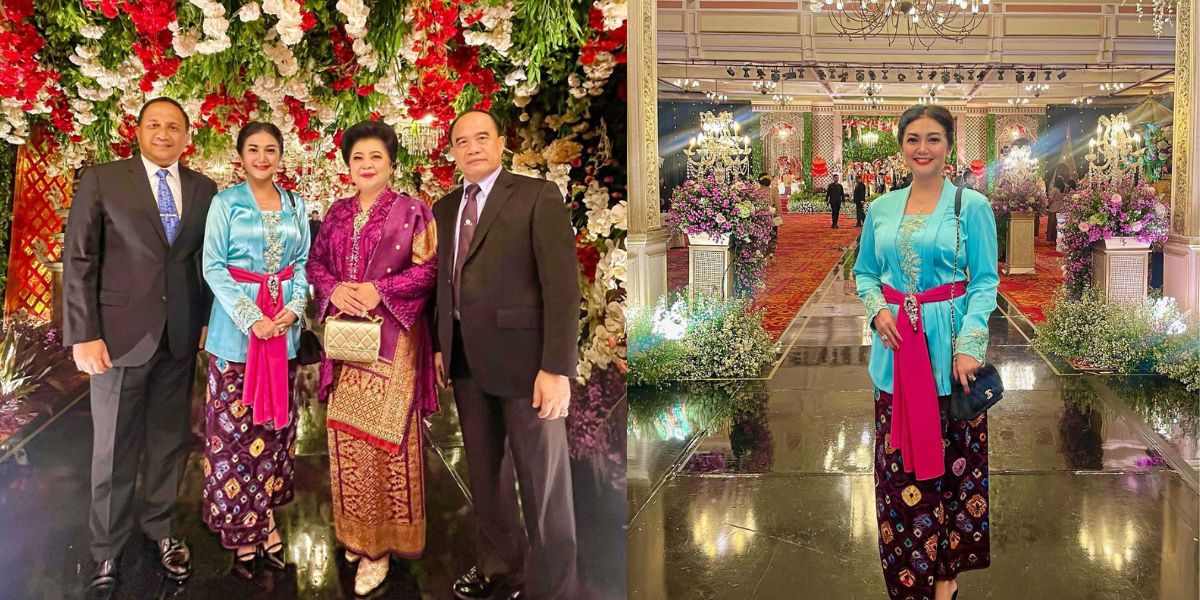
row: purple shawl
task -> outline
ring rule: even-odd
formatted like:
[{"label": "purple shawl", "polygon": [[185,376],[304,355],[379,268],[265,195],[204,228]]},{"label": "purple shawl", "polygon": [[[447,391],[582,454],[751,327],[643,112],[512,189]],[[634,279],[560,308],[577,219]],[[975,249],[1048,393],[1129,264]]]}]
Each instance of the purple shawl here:
[{"label": "purple shawl", "polygon": [[[343,198],[331,206],[310,251],[307,268],[308,281],[314,287],[317,306],[317,319],[322,321],[336,311],[329,299],[337,284],[347,281],[371,281],[383,300],[371,314],[383,317],[381,356],[389,358],[394,355],[399,336],[413,334],[412,328],[417,319],[426,319],[425,308],[435,294],[437,262],[432,252],[423,256],[414,251],[414,239],[435,223],[431,209],[421,201],[393,190],[389,187],[384,189],[372,207],[369,219],[360,234],[359,263],[356,273],[349,273],[353,219],[358,207],[357,197]],[[438,407],[429,327],[418,328],[419,336],[413,405],[425,416],[437,411]],[[319,399],[326,402],[333,382],[333,361],[323,359],[320,371]]]}]

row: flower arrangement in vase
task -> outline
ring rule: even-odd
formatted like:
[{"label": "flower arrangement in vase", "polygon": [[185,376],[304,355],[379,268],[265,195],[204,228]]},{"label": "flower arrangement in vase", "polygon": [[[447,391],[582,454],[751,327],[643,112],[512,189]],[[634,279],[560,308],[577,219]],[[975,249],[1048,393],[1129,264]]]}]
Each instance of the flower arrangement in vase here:
[{"label": "flower arrangement in vase", "polygon": [[734,253],[736,265],[736,287],[739,295],[753,295],[765,286],[765,259],[773,221],[766,189],[747,180],[721,184],[710,175],[698,180],[687,180],[674,190],[666,220],[667,227],[689,235],[702,234],[714,239],[728,241]]},{"label": "flower arrangement in vase", "polygon": [[1091,251],[1095,244],[1116,238],[1132,238],[1143,244],[1160,244],[1168,238],[1168,209],[1158,199],[1154,188],[1143,182],[1135,182],[1131,176],[1118,180],[1111,186],[1089,182],[1078,191],[1069,195],[1064,202],[1063,213],[1065,217],[1062,234],[1064,239],[1064,284],[1075,298],[1091,281]]}]

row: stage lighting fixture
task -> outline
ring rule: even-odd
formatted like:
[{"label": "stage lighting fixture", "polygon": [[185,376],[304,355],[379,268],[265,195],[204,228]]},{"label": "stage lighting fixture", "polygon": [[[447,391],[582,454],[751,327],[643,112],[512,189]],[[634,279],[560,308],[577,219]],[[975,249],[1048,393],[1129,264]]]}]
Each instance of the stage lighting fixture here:
[{"label": "stage lighting fixture", "polygon": [[844,82],[848,81],[849,75],[848,71],[845,69],[843,69],[839,77],[840,81]]},{"label": "stage lighting fixture", "polygon": [[794,68],[785,73],[782,75],[783,79],[788,80],[794,80],[798,77],[796,71]]},{"label": "stage lighting fixture", "polygon": [[865,79],[864,71],[861,69],[857,69],[855,75],[857,83],[858,82],[863,82]]},{"label": "stage lighting fixture", "polygon": [[984,70],[980,70],[976,76],[977,80],[982,81],[986,78],[986,71]]},{"label": "stage lighting fixture", "polygon": [[888,80],[888,70],[884,69],[882,73],[882,80]]},{"label": "stage lighting fixture", "polygon": [[906,80],[906,74],[902,72],[897,75],[897,80],[900,82],[905,82]]},{"label": "stage lighting fixture", "polygon": [[960,84],[963,82],[963,77],[961,73],[956,70],[954,74],[955,83]]},{"label": "stage lighting fixture", "polygon": [[817,71],[817,75],[819,79],[823,81],[826,79],[826,75],[824,70],[822,69],[818,69]]},{"label": "stage lighting fixture", "polygon": [[765,79],[766,74],[765,71],[762,67],[757,67],[756,70],[756,74],[759,79]]},{"label": "stage lighting fixture", "polygon": [[1028,73],[1026,78],[1031,81],[1032,81],[1036,78],[1036,74],[1035,70],[1030,70]]},{"label": "stage lighting fixture", "polygon": [[1066,71],[1064,70],[1063,70],[1058,73],[1057,78],[1060,80],[1064,79],[1067,75]]},{"label": "stage lighting fixture", "polygon": [[775,82],[779,81],[781,76],[778,68],[773,66],[771,74],[771,80]]},{"label": "stage lighting fixture", "polygon": [[916,73],[916,77],[918,81],[923,80],[923,72],[919,70]]},{"label": "stage lighting fixture", "polygon": [[943,71],[942,75],[941,80],[943,84],[948,84],[950,80],[950,75],[949,71]]},{"label": "stage lighting fixture", "polygon": [[1016,74],[1016,79],[1017,83],[1023,83],[1025,80],[1025,76],[1023,72],[1019,71]]},{"label": "stage lighting fixture", "polygon": [[936,70],[931,70],[928,75],[928,80],[933,81],[937,74]]},{"label": "stage lighting fixture", "polygon": [[804,79],[805,77],[805,69],[801,68],[798,73],[798,75],[800,79]]},{"label": "stage lighting fixture", "polygon": [[1047,81],[1051,81],[1051,70],[1047,70],[1044,72],[1045,76],[1044,80]]},{"label": "stage lighting fixture", "polygon": [[748,78],[749,76],[750,67],[749,66],[745,66],[742,68],[743,72],[743,78]]},{"label": "stage lighting fixture", "polygon": [[968,75],[967,79],[970,81],[974,81],[975,79],[975,75],[974,71],[968,71]]},{"label": "stage lighting fixture", "polygon": [[868,70],[868,76],[871,81],[877,80],[876,79],[876,73],[872,70]]},{"label": "stage lighting fixture", "polygon": [[1001,71],[998,71],[998,81],[1003,81],[1004,79],[1005,72],[1003,70],[999,70]]},{"label": "stage lighting fixture", "polygon": [[735,71],[733,67],[732,66],[728,66],[726,71],[728,75],[732,77],[735,76]]}]

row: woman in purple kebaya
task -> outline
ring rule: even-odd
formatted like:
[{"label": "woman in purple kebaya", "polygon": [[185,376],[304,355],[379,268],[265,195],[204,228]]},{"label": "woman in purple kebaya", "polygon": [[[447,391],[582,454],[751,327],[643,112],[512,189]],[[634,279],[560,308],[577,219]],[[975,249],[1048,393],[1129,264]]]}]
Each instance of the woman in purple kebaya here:
[{"label": "woman in purple kebaya", "polygon": [[342,313],[350,316],[383,318],[380,357],[373,363],[322,361],[319,396],[330,403],[327,422],[335,535],[346,549],[346,560],[358,564],[354,592],[364,596],[379,586],[387,576],[389,557],[418,558],[426,543],[421,418],[437,410],[431,339],[425,308],[434,295],[436,278],[436,233],[432,210],[419,200],[392,190],[388,185],[395,166],[398,143],[394,129],[384,123],[366,120],[345,131],[341,151],[358,194],[331,205],[310,253],[307,279],[314,286],[319,320]]}]

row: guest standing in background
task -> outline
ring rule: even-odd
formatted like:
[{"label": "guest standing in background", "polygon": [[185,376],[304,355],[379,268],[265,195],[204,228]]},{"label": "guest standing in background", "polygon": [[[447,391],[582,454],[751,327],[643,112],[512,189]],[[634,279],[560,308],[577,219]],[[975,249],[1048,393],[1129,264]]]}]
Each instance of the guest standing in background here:
[{"label": "guest standing in background", "polygon": [[833,181],[826,189],[825,198],[832,211],[832,223],[831,228],[838,228],[841,205],[844,199],[845,191],[842,185],[839,181],[839,175],[833,174]]},{"label": "guest standing in background", "polygon": [[309,258],[307,275],[316,292],[318,320],[340,315],[381,319],[381,345],[378,359],[369,363],[323,360],[320,368],[319,399],[329,401],[327,421],[334,531],[349,563],[357,565],[354,590],[359,596],[372,593],[387,578],[390,557],[419,558],[424,551],[426,528],[422,419],[438,409],[430,332],[425,310],[433,298],[436,282],[436,229],[431,209],[419,200],[393,190],[389,185],[396,163],[399,142],[393,128],[379,121],[363,121],[344,131],[341,151],[357,193],[331,204]]},{"label": "guest standing in background", "polygon": [[[958,189],[943,175],[943,166],[954,144],[954,120],[946,107],[920,104],[907,110],[899,119],[898,135],[904,160],[914,175],[913,186],[877,198],[868,211],[854,272],[860,298],[864,301],[873,334],[868,368],[874,385],[875,429],[874,471],[880,557],[887,593],[894,600],[950,600],[957,595],[959,573],[990,566],[989,493],[987,413],[969,422],[949,418],[947,401],[955,385],[968,391],[985,359],[989,336],[988,319],[996,307],[998,283],[995,217],[986,197],[975,191]],[[955,215],[956,194],[961,194],[960,219]]]},{"label": "guest standing in background", "polygon": [[209,354],[206,395],[203,518],[210,529],[219,534],[222,547],[236,551],[232,572],[245,579],[253,578],[260,547],[267,566],[282,572],[287,564],[274,510],[293,500],[293,463],[296,447],[296,408],[294,389],[301,320],[307,303],[308,287],[305,270],[310,240],[303,201],[274,183],[283,151],[283,135],[273,123],[251,122],[240,130],[236,144],[245,172],[246,181],[223,191],[214,199],[207,218],[203,259],[204,275],[217,300],[212,307],[205,349]]},{"label": "guest standing in background", "polygon": [[853,191],[853,201],[855,205],[856,217],[856,228],[861,228],[865,217],[865,205],[867,193],[867,186],[862,180],[858,180]]}]

